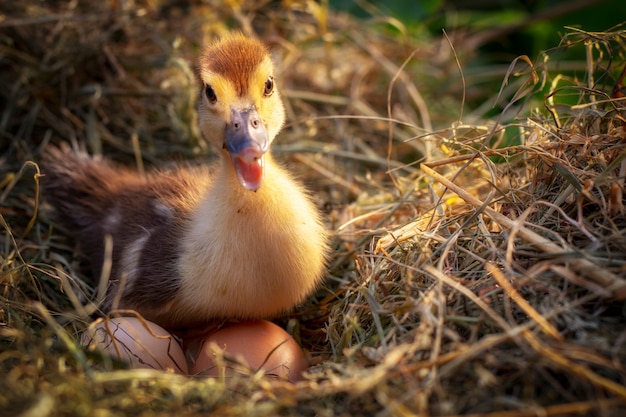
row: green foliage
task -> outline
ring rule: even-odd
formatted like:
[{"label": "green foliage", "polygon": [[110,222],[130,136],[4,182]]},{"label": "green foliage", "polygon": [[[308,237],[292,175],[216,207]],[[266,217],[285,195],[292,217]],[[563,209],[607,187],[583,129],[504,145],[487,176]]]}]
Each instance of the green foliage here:
[{"label": "green foliage", "polygon": [[373,14],[380,16],[392,16],[398,19],[408,26],[418,25],[426,19],[435,14],[444,4],[444,0],[425,0],[421,1],[401,0],[388,0],[384,2],[376,2],[369,3],[364,1],[342,0],[329,0],[330,7],[336,10],[347,12],[358,18],[363,18],[371,16]]}]

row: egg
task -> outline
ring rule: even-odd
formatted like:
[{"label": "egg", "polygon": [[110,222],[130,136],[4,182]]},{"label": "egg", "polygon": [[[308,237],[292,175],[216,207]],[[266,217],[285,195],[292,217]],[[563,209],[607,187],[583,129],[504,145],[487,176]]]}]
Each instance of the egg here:
[{"label": "egg", "polygon": [[188,374],[188,366],[181,346],[170,333],[157,324],[135,317],[116,317],[96,320],[81,336],[81,344],[92,349],[97,349],[109,354],[113,357],[128,363],[134,368],[145,368],[161,370],[182,374]]},{"label": "egg", "polygon": [[208,335],[201,342],[200,349],[194,364],[190,366],[190,373],[195,375],[216,376],[227,376],[236,373],[246,374],[261,370],[267,375],[294,381],[301,379],[303,372],[308,368],[308,362],[303,351],[294,339],[284,330],[275,324],[264,320],[246,321],[230,325]]},{"label": "egg", "polygon": [[298,381],[309,365],[304,353],[295,340],[284,330],[275,324],[264,320],[238,322],[216,330],[214,324],[205,328],[191,329],[186,335],[181,346],[173,335],[159,325],[137,317],[117,317],[96,320],[83,334],[81,340],[82,345],[105,352],[115,358],[128,363],[132,368],[145,368],[161,370],[187,375],[215,377],[233,375],[234,373],[249,374],[261,370],[267,375],[291,381]]}]

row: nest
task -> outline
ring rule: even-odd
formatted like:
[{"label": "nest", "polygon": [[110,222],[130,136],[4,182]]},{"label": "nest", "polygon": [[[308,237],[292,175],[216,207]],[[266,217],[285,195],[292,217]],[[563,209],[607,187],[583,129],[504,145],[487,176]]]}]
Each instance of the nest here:
[{"label": "nest", "polygon": [[[499,87],[459,101],[476,79],[463,73],[463,45],[407,36],[403,27],[389,18],[359,23],[310,1],[281,7],[242,2],[236,8],[207,6],[201,3],[88,1],[0,5],[0,79],[3,85],[0,136],[0,408],[10,415],[32,416],[61,415],[305,415],[622,415],[626,410],[626,217],[623,192],[626,173],[626,109],[623,94],[626,30],[594,34],[569,28],[560,45],[536,62],[521,56],[498,78]],[[136,167],[169,165],[174,160],[211,159],[195,125],[194,58],[204,43],[232,27],[261,36],[276,51],[289,121],[273,151],[313,189],[337,238],[325,285],[298,310],[279,320],[309,352],[314,363],[305,380],[292,385],[255,373],[224,379],[184,377],[156,371],[132,369],[81,347],[77,337],[90,323],[98,290],[87,285],[85,263],[70,239],[53,225],[38,190],[38,158],[50,143],[68,142]],[[559,70],[561,51],[578,51],[584,58],[574,73]],[[476,103],[485,101],[496,105],[500,114],[488,121]]]}]

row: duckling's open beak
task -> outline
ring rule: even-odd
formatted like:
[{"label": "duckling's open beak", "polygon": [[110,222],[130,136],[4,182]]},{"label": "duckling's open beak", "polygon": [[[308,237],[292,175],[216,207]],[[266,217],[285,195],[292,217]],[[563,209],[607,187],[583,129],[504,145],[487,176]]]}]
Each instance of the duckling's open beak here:
[{"label": "duckling's open beak", "polygon": [[240,184],[248,190],[256,191],[261,186],[264,176],[264,155],[269,146],[267,131],[255,108],[239,109],[232,108],[231,113],[231,122],[226,126],[225,133],[225,147],[231,156]]}]

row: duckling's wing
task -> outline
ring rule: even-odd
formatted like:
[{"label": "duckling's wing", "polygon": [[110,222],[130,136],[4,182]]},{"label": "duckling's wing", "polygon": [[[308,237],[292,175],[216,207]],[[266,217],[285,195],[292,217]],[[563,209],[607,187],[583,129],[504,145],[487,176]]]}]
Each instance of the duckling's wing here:
[{"label": "duckling's wing", "polygon": [[176,267],[180,249],[180,241],[189,220],[190,214],[209,176],[206,172],[175,171],[168,173],[154,174],[143,178],[134,172],[120,169],[102,160],[90,157],[86,154],[53,148],[49,150],[42,163],[44,197],[56,208],[54,219],[76,236],[83,253],[90,259],[96,277],[100,276],[106,258],[104,242],[108,234],[112,239],[110,286],[109,296],[104,310],[114,307],[134,309],[147,316],[163,313],[179,291],[181,282]]}]

